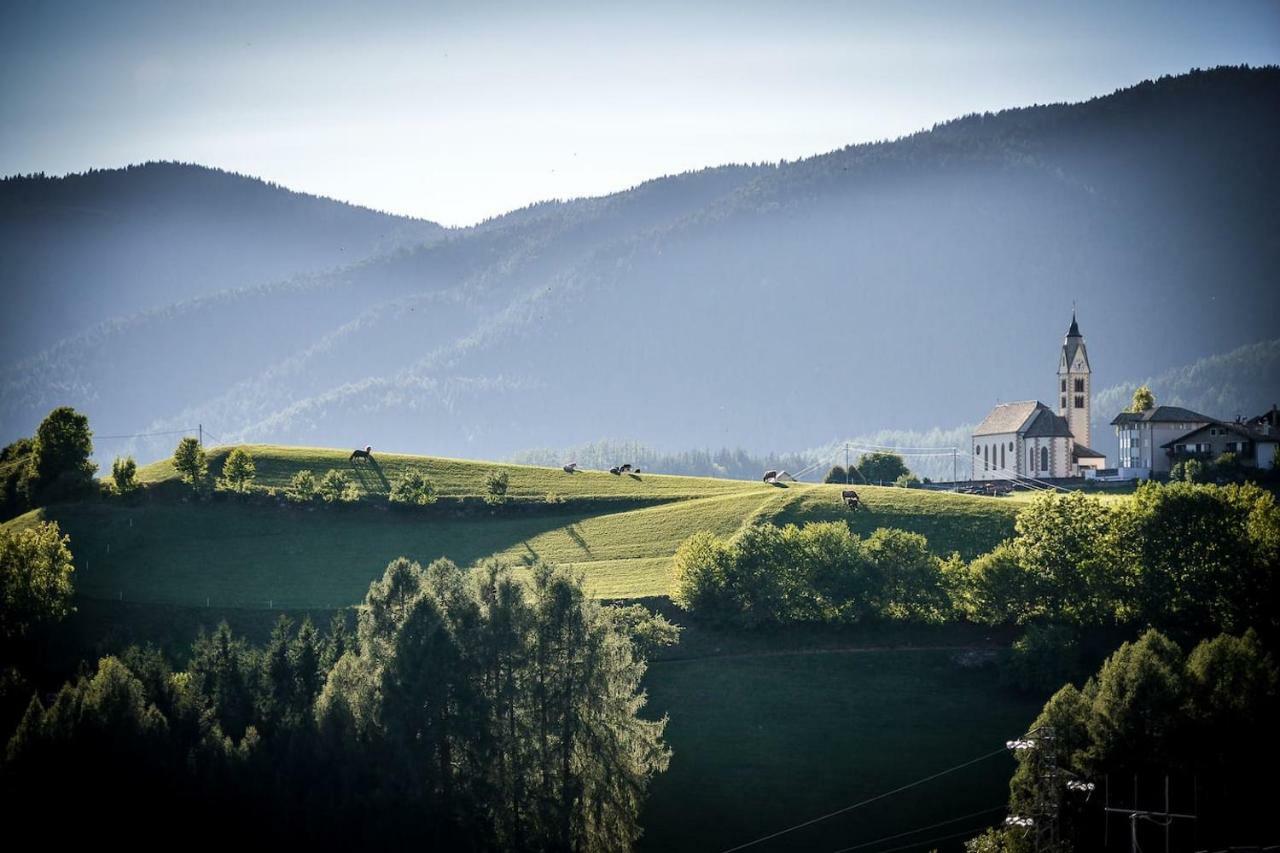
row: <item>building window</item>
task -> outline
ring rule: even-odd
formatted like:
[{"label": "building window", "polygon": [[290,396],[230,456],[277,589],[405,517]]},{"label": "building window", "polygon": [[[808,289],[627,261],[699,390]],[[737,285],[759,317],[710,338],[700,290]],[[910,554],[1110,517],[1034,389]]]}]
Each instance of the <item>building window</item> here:
[{"label": "building window", "polygon": [[1063,394],[1067,391],[1067,382],[1064,377],[1061,381],[1061,387],[1060,389]]},{"label": "building window", "polygon": [[1083,393],[1085,390],[1085,383],[1083,378],[1076,378],[1074,381],[1074,391],[1077,393]]},{"label": "building window", "polygon": [[1064,394],[1060,399],[1060,408],[1065,409],[1067,405],[1067,399]]},{"label": "building window", "polygon": [[989,454],[989,447],[984,445],[983,451],[984,467],[984,471],[989,470],[990,465]]},{"label": "building window", "polygon": [[1014,450],[1014,442],[1010,440],[1009,445],[1009,449],[1010,451]]},{"label": "building window", "polygon": [[1030,472],[1035,470],[1034,462],[1034,450],[1029,447],[1028,450],[1028,457],[1027,470]]},{"label": "building window", "polygon": [[1044,471],[1049,471],[1049,452],[1047,447],[1042,447],[1040,451],[1040,469]]},{"label": "building window", "polygon": [[1084,409],[1084,396],[1079,394],[1075,396],[1074,403],[1074,407],[1078,409]]},{"label": "building window", "polygon": [[1000,468],[1003,469],[1006,467],[1005,448],[1002,442],[1000,449]]}]

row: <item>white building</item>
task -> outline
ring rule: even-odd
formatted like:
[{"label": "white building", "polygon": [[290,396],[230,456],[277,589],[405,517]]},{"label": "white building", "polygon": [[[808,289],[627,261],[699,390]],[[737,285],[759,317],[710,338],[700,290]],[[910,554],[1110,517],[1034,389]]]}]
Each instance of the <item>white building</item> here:
[{"label": "white building", "polygon": [[1084,469],[1105,467],[1105,456],[1089,448],[1091,401],[1091,369],[1084,340],[1074,315],[1061,349],[1058,370],[1059,410],[1055,413],[1043,403],[1034,400],[1000,404],[995,407],[974,432],[972,438],[972,478],[978,480],[1033,478],[1065,478],[1081,476]]},{"label": "white building", "polygon": [[1168,474],[1174,462],[1165,445],[1216,421],[1212,418],[1181,407],[1169,406],[1157,406],[1142,412],[1124,412],[1116,416],[1111,423],[1115,426],[1119,442],[1118,474],[1123,478],[1148,478],[1155,474]]}]

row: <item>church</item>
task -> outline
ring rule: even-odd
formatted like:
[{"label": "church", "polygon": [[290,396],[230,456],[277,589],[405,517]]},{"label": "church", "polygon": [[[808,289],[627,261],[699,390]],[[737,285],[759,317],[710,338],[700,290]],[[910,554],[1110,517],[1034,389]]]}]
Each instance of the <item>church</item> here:
[{"label": "church", "polygon": [[1058,406],[1056,414],[1049,406],[1036,400],[998,404],[972,434],[972,480],[989,480],[1028,478],[1069,478],[1083,476],[1085,470],[1105,468],[1105,456],[1090,449],[1091,371],[1086,346],[1074,313],[1061,350],[1058,368]]}]

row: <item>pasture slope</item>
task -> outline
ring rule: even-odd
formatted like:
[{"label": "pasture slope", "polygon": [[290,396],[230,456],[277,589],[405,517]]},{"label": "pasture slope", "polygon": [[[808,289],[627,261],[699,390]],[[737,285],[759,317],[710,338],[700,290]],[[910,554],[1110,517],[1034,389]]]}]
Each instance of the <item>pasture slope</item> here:
[{"label": "pasture slope", "polygon": [[[355,604],[391,559],[403,555],[425,562],[445,555],[464,565],[491,556],[524,566],[538,559],[580,569],[594,595],[612,600],[669,595],[672,557],[680,542],[700,529],[728,536],[755,519],[779,523],[842,519],[863,534],[880,527],[898,527],[923,533],[936,551],[973,557],[1010,534],[1016,508],[1009,501],[893,488],[861,487],[865,508],[853,513],[842,507],[837,486],[798,484],[776,486],[755,482],[649,474],[621,475],[590,471],[568,474],[560,469],[376,453],[372,464],[335,450],[249,446],[257,468],[255,489],[282,491],[299,470],[312,470],[318,478],[331,467],[348,472],[362,498],[353,505],[300,507],[226,495],[207,501],[191,501],[168,460],[140,469],[147,493],[133,501],[104,500],[48,506],[8,523],[22,525],[40,517],[56,520],[71,537],[81,596],[136,603],[281,609],[329,609]],[[400,508],[384,501],[395,479],[410,469],[424,473],[442,499],[429,508]],[[496,469],[509,475],[508,504],[490,509],[482,504],[485,476]],[[229,449],[211,451],[210,472],[216,476]]]},{"label": "pasture slope", "polygon": [[[636,476],[377,453],[375,465],[349,461],[344,451],[253,446],[257,490],[283,489],[298,470],[346,470],[363,498],[353,505],[303,508],[271,501],[264,494],[193,501],[167,461],[140,470],[146,491],[133,500],[106,499],[51,506],[6,523],[14,527],[42,518],[56,519],[71,536],[80,611],[65,625],[68,658],[93,656],[127,641],[153,640],[179,653],[196,629],[224,618],[260,641],[279,612],[308,611],[320,622],[331,609],[356,603],[389,560],[402,554],[424,562],[445,555],[463,564],[493,556],[523,565],[538,558],[579,568],[596,596],[611,599],[643,599],[687,627],[681,645],[654,660],[645,681],[651,715],[668,715],[672,766],[655,781],[643,819],[642,850],[719,850],[844,806],[984,753],[1024,730],[1045,697],[1020,696],[1000,686],[994,667],[962,666],[963,648],[994,645],[990,632],[919,628],[741,633],[699,624],[669,604],[671,558],[682,539],[702,528],[729,535],[756,519],[779,523],[842,519],[863,534],[885,525],[919,531],[938,552],[975,556],[1011,533],[1018,502],[890,488],[859,487],[866,508],[850,514],[839,501],[839,486],[766,483],[642,474]],[[950,778],[752,849],[834,849],[1001,805],[1013,762],[998,756]],[[424,472],[442,499],[429,508],[400,509],[383,500],[398,476],[410,468]],[[481,504],[485,475],[496,468],[508,472],[510,503],[492,509]],[[1001,819],[996,810],[952,827],[978,827]],[[228,448],[210,452],[211,472],[218,473]],[[957,851],[956,838],[935,846]]]}]

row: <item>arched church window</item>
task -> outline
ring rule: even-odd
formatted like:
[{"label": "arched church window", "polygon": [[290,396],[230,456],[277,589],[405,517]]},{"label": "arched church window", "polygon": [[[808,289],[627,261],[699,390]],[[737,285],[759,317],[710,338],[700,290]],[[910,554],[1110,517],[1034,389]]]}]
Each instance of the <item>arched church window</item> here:
[{"label": "arched church window", "polygon": [[1074,381],[1074,389],[1076,393],[1081,393],[1085,391],[1085,382],[1083,378],[1076,378]]},{"label": "arched church window", "polygon": [[1044,471],[1049,471],[1049,452],[1047,447],[1042,447],[1040,451],[1040,469]]},{"label": "arched church window", "polygon": [[1061,387],[1060,389],[1063,394],[1067,391],[1067,381],[1064,377],[1061,381]]},{"label": "arched church window", "polygon": [[1006,467],[1005,462],[1005,450],[1003,442],[1000,447],[1000,468],[1003,469]]}]

